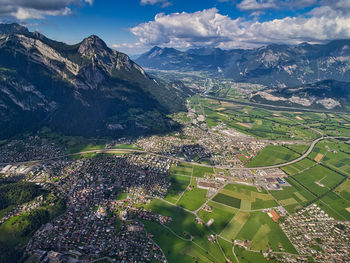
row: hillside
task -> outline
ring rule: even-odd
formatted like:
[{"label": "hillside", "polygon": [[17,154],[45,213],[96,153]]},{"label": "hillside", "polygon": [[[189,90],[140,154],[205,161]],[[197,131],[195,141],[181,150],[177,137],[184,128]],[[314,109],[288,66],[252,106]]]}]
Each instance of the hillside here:
[{"label": "hillside", "polygon": [[135,63],[126,55],[111,49],[99,38],[93,35],[74,45],[69,45],[49,39],[37,32],[31,33],[26,28],[16,24],[0,24],[0,31],[0,139],[29,131],[34,131],[44,126],[69,135],[100,136],[110,136],[114,137],[149,134],[163,132],[175,125],[165,116],[169,113],[184,109],[184,99],[186,95],[182,91],[158,82],[147,75],[143,69]]},{"label": "hillside", "polygon": [[255,102],[277,105],[288,106],[299,106],[331,110],[335,109],[336,110],[349,111],[350,101],[350,82],[342,82],[331,80],[326,80],[320,82],[293,87],[278,89],[270,89],[257,92],[253,94],[250,99]]}]

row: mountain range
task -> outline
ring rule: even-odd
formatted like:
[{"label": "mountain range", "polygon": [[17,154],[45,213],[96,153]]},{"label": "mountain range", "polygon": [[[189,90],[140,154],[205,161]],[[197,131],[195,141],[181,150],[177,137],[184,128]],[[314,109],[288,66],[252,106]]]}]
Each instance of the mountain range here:
[{"label": "mountain range", "polygon": [[213,75],[232,79],[238,82],[244,82],[257,83],[273,87],[287,87],[312,83],[330,79],[338,81],[350,81],[350,40],[336,40],[325,44],[313,44],[303,43],[292,46],[275,44],[254,49],[244,49],[222,50],[218,48],[208,48],[192,49],[185,51],[181,51],[171,48],[165,48],[155,47],[145,53],[135,60],[137,63],[146,68],[166,70],[191,71],[204,71]]},{"label": "mountain range", "polygon": [[187,94],[172,84],[164,84],[152,78],[137,64],[124,54],[109,48],[99,37],[92,35],[76,45],[69,45],[49,39],[37,32],[29,32],[27,28],[16,24],[0,24],[0,138],[4,138],[28,131],[35,131],[44,126],[69,135],[97,136],[109,136],[118,137],[128,135],[139,135],[157,132],[161,132],[177,125],[166,117],[170,113],[184,109],[184,101]]}]

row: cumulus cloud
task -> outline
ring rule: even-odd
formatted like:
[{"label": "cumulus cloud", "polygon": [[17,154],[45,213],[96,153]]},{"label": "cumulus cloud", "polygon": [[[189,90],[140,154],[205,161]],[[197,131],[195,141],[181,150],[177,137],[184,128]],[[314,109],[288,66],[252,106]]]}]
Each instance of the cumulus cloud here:
[{"label": "cumulus cloud", "polygon": [[[237,4],[237,8],[243,11],[254,11],[261,10],[282,9],[298,9],[313,6],[321,3],[321,1],[319,0],[243,0]],[[343,1],[347,1],[349,0],[345,0]]]},{"label": "cumulus cloud", "polygon": [[216,8],[209,9],[192,13],[174,13],[166,15],[162,13],[155,16],[155,20],[141,24],[129,30],[139,39],[139,44],[145,46],[151,46],[155,45],[166,46],[170,46],[180,48],[204,46],[213,46],[223,48],[247,48],[260,46],[265,44],[274,43],[296,44],[304,41],[316,43],[342,38],[350,38],[350,16],[346,15],[331,5],[327,6],[326,5],[315,8],[307,14],[293,17],[288,17],[261,22],[241,18],[233,19],[227,16],[220,14]]},{"label": "cumulus cloud", "polygon": [[76,5],[85,2],[91,5],[93,4],[93,0],[30,0],[32,1],[24,0],[0,0],[0,15],[5,16],[10,16],[14,17],[19,20],[34,19],[41,19],[47,16],[63,16],[71,14],[72,12],[69,6],[72,5]]},{"label": "cumulus cloud", "polygon": [[277,5],[275,0],[243,0],[242,2],[237,5],[237,7],[241,10],[259,10],[270,9],[274,9],[278,8],[278,5]]},{"label": "cumulus cloud", "polygon": [[160,4],[163,8],[167,7],[171,5],[171,4],[172,3],[167,0],[141,0],[141,5],[151,5]]}]

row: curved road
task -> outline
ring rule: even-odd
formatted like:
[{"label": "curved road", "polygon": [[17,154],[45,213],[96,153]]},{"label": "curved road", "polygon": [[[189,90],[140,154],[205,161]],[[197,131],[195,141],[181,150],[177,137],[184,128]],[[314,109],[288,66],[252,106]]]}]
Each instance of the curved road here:
[{"label": "curved road", "polygon": [[247,170],[266,169],[279,168],[296,163],[306,158],[313,150],[317,143],[323,140],[330,139],[350,139],[349,137],[326,136],[328,137],[321,137],[313,141],[307,151],[302,155],[296,159],[285,163],[267,166],[259,167],[252,167],[248,168],[244,167],[233,167],[218,165],[213,165],[199,164],[195,162],[190,162],[177,158],[146,151],[141,150],[127,149],[106,149],[85,151],[69,154],[59,156],[40,160],[36,160],[21,162],[4,163],[0,163],[0,165],[15,165],[35,163],[48,161],[62,158],[81,154],[96,153],[116,153],[127,152],[134,153],[132,152],[150,154],[156,156],[173,160],[199,166],[218,168],[224,169],[241,170]]}]

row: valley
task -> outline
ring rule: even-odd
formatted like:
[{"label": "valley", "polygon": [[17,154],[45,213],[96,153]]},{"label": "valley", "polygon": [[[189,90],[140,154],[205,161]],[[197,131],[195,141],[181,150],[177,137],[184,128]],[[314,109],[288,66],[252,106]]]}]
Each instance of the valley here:
[{"label": "valley", "polygon": [[[350,160],[350,140],[349,114],[337,112],[329,113],[307,110],[293,111],[280,108],[269,108],[245,104],[245,93],[235,98],[235,102],[204,94],[191,97],[187,102],[187,111],[168,116],[182,125],[182,129],[166,135],[145,136],[137,139],[99,140],[63,136],[46,129],[27,141],[2,141],[1,150],[0,174],[4,183],[10,180],[41,184],[48,192],[55,188],[56,196],[67,203],[64,214],[30,235],[29,242],[25,247],[27,261],[42,257],[49,259],[59,256],[78,260],[111,261],[121,257],[130,260],[175,262],[178,256],[189,262],[254,262],[289,262],[296,260],[327,262],[329,257],[340,255],[344,263],[348,260],[347,250],[350,213],[350,200],[347,195],[347,185],[350,174],[347,164]],[[18,206],[10,206],[0,211],[4,218],[18,210]],[[18,247],[23,229],[8,242]],[[343,250],[339,250],[339,243],[333,243],[333,239],[342,240]],[[136,254],[130,252],[141,244],[143,248]],[[6,222],[0,228],[0,233],[9,227]],[[32,211],[41,210],[45,203],[41,204]],[[68,233],[71,241],[65,238],[64,233]],[[206,93],[206,86],[198,86]],[[47,150],[52,148],[52,154]]]},{"label": "valley", "polygon": [[[335,41],[322,45],[301,44],[294,46],[274,45],[248,50],[194,49],[185,51],[156,47],[133,61],[125,54],[112,49],[99,37],[92,35],[73,45],[57,42],[17,24],[0,25],[0,91],[0,262],[232,262],[236,263],[269,262],[350,262],[350,124],[348,70],[345,60],[347,41]],[[315,58],[320,63],[318,68],[310,68]],[[327,71],[321,79],[315,71]],[[301,57],[298,62],[290,60]]]}]

